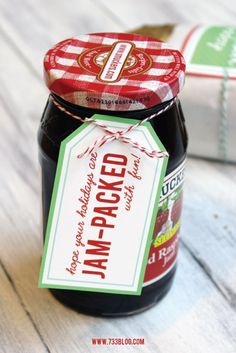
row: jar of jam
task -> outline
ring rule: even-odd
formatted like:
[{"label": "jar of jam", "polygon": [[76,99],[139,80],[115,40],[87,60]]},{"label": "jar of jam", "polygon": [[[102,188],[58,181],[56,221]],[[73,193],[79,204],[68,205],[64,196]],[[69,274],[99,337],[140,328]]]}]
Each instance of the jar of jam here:
[{"label": "jar of jam", "polygon": [[[177,96],[184,83],[185,64],[182,56],[177,50],[169,49],[167,44],[152,38],[133,34],[113,33],[97,33],[75,37],[61,42],[47,52],[44,62],[44,74],[46,84],[51,91],[43,114],[38,134],[39,156],[42,172],[42,190],[43,230],[45,235],[58,159],[61,142],[82,124],[75,116],[82,118],[90,118],[95,114],[99,114],[139,120],[141,121],[154,114],[163,111],[158,117],[149,121],[167,151],[169,155],[168,164],[160,198],[158,211],[141,294],[137,295],[131,295],[51,288],[52,294],[62,303],[80,312],[96,315],[111,316],[127,315],[140,312],[152,306],[164,296],[170,288],[175,274],[182,199],[183,174],[187,143],[187,137],[181,105]],[[132,234],[132,219],[129,231]]]}]

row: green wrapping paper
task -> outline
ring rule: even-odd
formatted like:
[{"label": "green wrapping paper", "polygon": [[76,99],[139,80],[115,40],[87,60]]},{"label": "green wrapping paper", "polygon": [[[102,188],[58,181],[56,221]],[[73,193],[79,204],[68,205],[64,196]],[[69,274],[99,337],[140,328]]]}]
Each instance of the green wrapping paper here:
[{"label": "green wrapping paper", "polygon": [[145,26],[133,30],[132,32],[151,36],[167,42],[173,47],[180,50],[184,55],[186,62],[186,80],[185,87],[180,96],[185,117],[189,136],[189,146],[188,150],[190,155],[230,162],[236,162],[236,118],[236,103],[235,99],[236,95],[236,27],[228,26],[206,26],[182,25],[171,25],[167,24],[162,26]]}]

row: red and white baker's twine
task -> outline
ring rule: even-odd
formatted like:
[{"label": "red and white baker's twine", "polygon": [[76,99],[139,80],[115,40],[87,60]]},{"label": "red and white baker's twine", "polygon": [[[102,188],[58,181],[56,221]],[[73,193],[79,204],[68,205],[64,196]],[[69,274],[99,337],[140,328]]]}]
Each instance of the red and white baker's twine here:
[{"label": "red and white baker's twine", "polygon": [[138,149],[144,153],[148,156],[152,158],[154,157],[159,158],[167,157],[170,155],[165,151],[160,151],[154,150],[150,151],[145,147],[141,146],[139,143],[128,137],[124,136],[129,133],[134,129],[138,127],[144,123],[160,115],[166,111],[171,108],[171,106],[176,102],[176,97],[164,108],[155,113],[134,125],[130,125],[127,129],[116,131],[110,129],[105,125],[98,122],[98,121],[91,118],[87,118],[83,119],[77,115],[70,112],[62,106],[52,97],[52,101],[57,107],[59,109],[67,114],[72,117],[82,122],[89,122],[95,124],[104,130],[107,134],[101,137],[94,141],[93,145],[86,148],[85,151],[76,157],[81,158],[92,153],[95,149],[100,147],[109,142],[119,139],[121,142],[130,144],[133,147]]}]

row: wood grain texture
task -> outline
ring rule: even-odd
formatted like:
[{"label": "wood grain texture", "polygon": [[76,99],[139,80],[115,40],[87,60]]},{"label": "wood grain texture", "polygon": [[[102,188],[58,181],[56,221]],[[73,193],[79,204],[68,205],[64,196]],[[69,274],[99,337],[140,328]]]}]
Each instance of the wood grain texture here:
[{"label": "wood grain texture", "polygon": [[0,324],[0,352],[4,353],[27,352],[33,352],[44,353],[48,352],[47,347],[40,336],[37,329],[32,321],[30,315],[22,305],[22,303],[14,289],[14,285],[12,285],[11,278],[6,275],[5,269],[0,264],[0,276],[1,290],[0,311],[1,315]]},{"label": "wood grain texture", "polygon": [[[37,283],[42,247],[40,228],[39,175],[38,171],[36,135],[40,117],[47,95],[41,76],[43,54],[53,43],[77,33],[124,30],[150,22],[160,23],[187,20],[197,21],[201,13],[203,22],[208,16],[213,3],[200,1],[196,11],[190,11],[193,1],[187,3],[181,0],[177,7],[175,2],[149,0],[144,3],[130,1],[81,1],[71,0],[69,7],[67,2],[42,0],[40,4],[34,0],[26,0],[20,4],[15,0],[8,2],[0,0],[0,43],[1,47],[0,68],[0,127],[1,131],[0,148],[1,169],[0,176],[0,197],[1,201],[0,216],[1,231],[0,244],[0,257],[2,264],[0,271],[1,290],[0,295],[0,352],[37,352],[67,353],[88,352],[121,352],[194,353],[236,353],[236,233],[235,213],[236,205],[236,167],[195,159],[189,159],[185,187],[185,197],[179,267],[173,289],[161,303],[143,314],[123,319],[104,319],[85,316],[68,309],[56,301],[47,290],[37,288]],[[91,346],[92,337],[140,337],[145,339],[145,346]],[[215,21],[233,23],[235,8],[226,2],[222,11],[222,1],[217,0],[211,12],[210,22]],[[18,8],[21,16],[16,16]]]},{"label": "wood grain texture", "polygon": [[211,279],[227,299],[234,309],[236,309],[236,221],[235,213],[236,207],[236,186],[235,179],[230,176],[236,174],[235,166],[197,160],[189,160],[187,171],[187,178],[185,188],[185,204],[183,218],[182,238],[183,242],[195,258],[208,274]]},{"label": "wood grain texture", "polygon": [[98,0],[99,3],[103,5],[104,8],[109,9],[109,11],[116,19],[121,21],[125,29],[129,29],[133,27],[137,27],[144,24],[155,24],[178,23],[190,23],[197,24],[195,23],[218,24],[230,24],[235,25],[236,6],[234,2],[228,1],[223,2],[222,0],[210,1],[199,0],[196,4],[196,0],[180,0],[177,2],[173,0],[152,0],[144,1],[128,0],[130,1],[122,0],[119,1],[113,0],[108,1],[104,0]]},{"label": "wood grain texture", "polygon": [[42,62],[45,52],[53,45],[63,39],[68,38],[77,34],[82,33],[105,31],[109,28],[110,31],[118,31],[122,28],[100,8],[95,1],[89,0],[71,0],[69,7],[67,2],[53,0],[49,1],[45,0],[40,1],[40,5],[36,0],[24,0],[20,6],[20,10],[21,16],[14,16],[15,8],[19,8],[19,2],[16,0],[12,0],[10,4],[2,0],[0,3],[0,10],[1,27],[4,34],[9,39],[13,46],[17,48],[21,55],[38,77],[42,77]]}]

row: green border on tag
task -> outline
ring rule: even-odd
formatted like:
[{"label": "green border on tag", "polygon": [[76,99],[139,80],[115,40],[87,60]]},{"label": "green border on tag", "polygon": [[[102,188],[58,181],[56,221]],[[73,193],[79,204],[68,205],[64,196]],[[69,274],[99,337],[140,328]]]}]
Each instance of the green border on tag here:
[{"label": "green border on tag", "polygon": [[[100,292],[117,294],[140,295],[142,290],[143,281],[151,243],[158,207],[159,200],[168,162],[168,157],[164,157],[160,176],[160,180],[154,205],[153,212],[150,225],[144,254],[140,273],[138,286],[136,291],[105,289],[107,288],[94,288],[78,286],[71,286],[48,284],[42,283],[45,267],[46,257],[48,249],[49,238],[50,236],[53,218],[61,174],[66,146],[68,142],[72,140],[76,136],[90,124],[89,122],[84,124],[77,129],[64,140],[62,142],[60,148],[58,161],[51,202],[46,232],[45,243],[43,251],[42,261],[40,271],[38,286],[40,288],[52,288],[76,290],[81,291]],[[129,119],[96,114],[92,118],[100,120],[125,123],[129,125],[134,125],[140,121],[133,119]],[[161,150],[166,151],[151,125],[149,121],[141,125],[147,127],[148,130]]]},{"label": "green border on tag", "polygon": [[230,60],[233,54],[235,44],[236,28],[235,26],[210,26],[202,33],[200,38],[199,38],[190,60],[190,64],[203,65],[224,68],[230,68],[234,69],[236,66],[235,61]]}]

